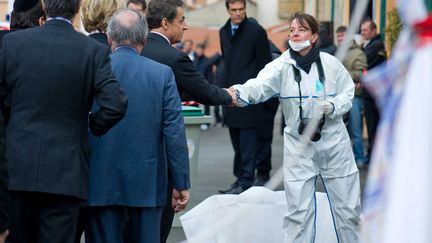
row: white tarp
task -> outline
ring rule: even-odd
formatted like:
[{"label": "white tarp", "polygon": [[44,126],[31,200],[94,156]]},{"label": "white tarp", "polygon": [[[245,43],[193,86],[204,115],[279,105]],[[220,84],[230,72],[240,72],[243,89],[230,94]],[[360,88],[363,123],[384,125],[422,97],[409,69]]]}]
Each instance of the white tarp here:
[{"label": "white tarp", "polygon": [[[253,187],[239,195],[215,195],[208,198],[181,217],[180,218],[188,243],[279,243],[284,242],[284,232],[282,228],[282,221],[283,217],[287,211],[286,199],[283,191],[274,192],[264,187]],[[324,193],[316,193],[317,211],[317,216],[316,221],[317,229],[316,242],[323,243],[337,243],[331,214],[326,194]]]}]

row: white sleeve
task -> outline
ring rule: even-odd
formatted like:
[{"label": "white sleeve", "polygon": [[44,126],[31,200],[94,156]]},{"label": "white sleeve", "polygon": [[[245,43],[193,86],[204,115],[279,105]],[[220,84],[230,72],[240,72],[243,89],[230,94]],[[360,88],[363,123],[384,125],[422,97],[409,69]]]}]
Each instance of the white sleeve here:
[{"label": "white sleeve", "polygon": [[334,118],[342,116],[350,110],[352,106],[352,101],[354,97],[354,83],[349,73],[341,63],[337,59],[331,64],[337,66],[336,89],[336,96],[326,99],[334,105],[334,112],[328,116],[334,119]]},{"label": "white sleeve", "polygon": [[282,75],[283,65],[282,59],[278,58],[268,64],[261,70],[256,78],[248,80],[247,82],[242,85],[236,85],[232,86],[237,90],[237,106],[241,107],[246,106],[250,104],[256,104],[267,100],[277,95],[279,95],[280,91]]}]

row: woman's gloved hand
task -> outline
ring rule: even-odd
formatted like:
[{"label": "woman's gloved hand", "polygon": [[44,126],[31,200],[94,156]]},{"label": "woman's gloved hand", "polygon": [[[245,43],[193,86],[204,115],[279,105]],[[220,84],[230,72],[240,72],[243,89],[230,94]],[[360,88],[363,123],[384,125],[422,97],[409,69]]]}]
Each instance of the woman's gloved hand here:
[{"label": "woman's gloved hand", "polygon": [[333,104],[334,103],[328,102],[330,101],[322,100],[324,101],[319,101],[317,102],[317,106],[318,110],[321,110],[325,115],[329,115],[333,113],[335,108]]}]

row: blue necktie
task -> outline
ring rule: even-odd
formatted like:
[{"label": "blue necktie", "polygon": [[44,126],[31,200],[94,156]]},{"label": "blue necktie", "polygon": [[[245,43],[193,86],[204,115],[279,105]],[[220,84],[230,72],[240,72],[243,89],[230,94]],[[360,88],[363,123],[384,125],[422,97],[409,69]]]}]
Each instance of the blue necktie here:
[{"label": "blue necktie", "polygon": [[234,36],[238,28],[238,26],[232,26],[232,35]]}]

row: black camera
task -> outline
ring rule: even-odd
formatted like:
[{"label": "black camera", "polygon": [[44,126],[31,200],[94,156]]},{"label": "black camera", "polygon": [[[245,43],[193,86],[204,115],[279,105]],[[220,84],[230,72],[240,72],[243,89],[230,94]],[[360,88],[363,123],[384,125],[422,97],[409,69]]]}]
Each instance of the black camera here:
[{"label": "black camera", "polygon": [[[311,139],[311,141],[315,142],[321,139],[321,132],[323,127],[325,123],[325,117],[323,114],[323,116],[319,121],[318,126],[310,139]],[[302,135],[304,131],[308,125],[310,121],[310,119],[308,118],[302,118],[300,121],[298,129],[298,133]]]}]

